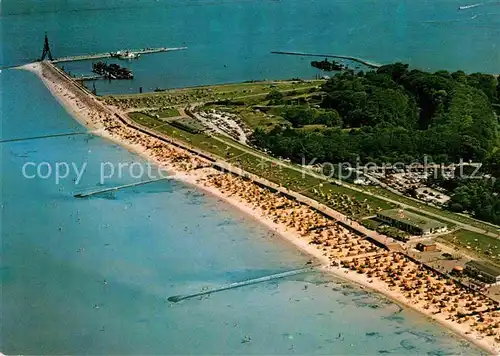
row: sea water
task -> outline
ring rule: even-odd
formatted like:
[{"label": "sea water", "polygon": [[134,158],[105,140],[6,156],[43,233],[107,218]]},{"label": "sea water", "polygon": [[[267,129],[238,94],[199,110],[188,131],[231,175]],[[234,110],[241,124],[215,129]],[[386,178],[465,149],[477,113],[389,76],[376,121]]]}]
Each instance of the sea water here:
[{"label": "sea water", "polygon": [[[461,0],[348,0],[139,0],[52,0],[48,1],[28,0],[4,0],[2,22],[4,64],[18,64],[41,57],[44,33],[48,33],[52,52],[55,57],[151,47],[189,47],[186,51],[146,55],[138,60],[118,62],[133,70],[135,77],[133,81],[95,82],[98,93],[137,93],[141,86],[145,92],[155,89],[262,79],[277,79],[299,77],[310,78],[325,74],[311,67],[309,62],[316,58],[275,55],[271,51],[292,51],[347,55],[364,58],[379,63],[405,62],[416,68],[427,70],[459,70],[499,74],[500,52],[498,41],[500,34],[500,6],[498,1],[485,1],[478,7],[459,11],[458,7],[465,3]],[[91,61],[60,64],[75,75],[90,74]]]},{"label": "sea water", "polygon": [[[429,320],[384,298],[319,272],[315,272],[226,291],[177,303],[167,302],[170,296],[197,292],[204,289],[303,267],[309,258],[242,213],[195,188],[176,181],[164,181],[81,199],[74,198],[75,193],[136,182],[130,173],[101,182],[100,168],[103,163],[146,163],[143,159],[112,143],[90,134],[65,112],[35,75],[28,72],[5,70],[0,73],[2,125],[1,140],[76,132],[82,135],[0,143],[1,243],[1,328],[0,351],[9,354],[361,354],[476,354],[480,351]],[[81,42],[81,51],[100,51],[99,39],[114,36],[95,16],[109,16],[108,23],[115,24],[117,12],[130,11],[130,23],[149,23],[150,28],[163,27],[162,23],[146,19],[132,1],[100,2],[112,9],[80,10],[89,6],[98,6],[97,2],[60,1],[20,2],[6,9],[21,12],[16,15],[2,15],[2,31],[15,35],[3,43],[4,64],[24,59],[29,41],[39,35],[38,31],[45,26],[63,26],[68,17],[73,17],[83,36],[93,36],[93,45],[75,35],[74,41]],[[74,174],[56,184],[54,177],[29,179],[23,177],[22,168],[26,162],[54,164],[64,162],[87,167],[77,185]],[[174,1],[156,5],[144,0],[145,10],[168,5],[194,15],[202,8],[212,11],[217,7],[270,6],[266,1],[215,2],[211,7],[201,1],[184,7]],[[195,22],[196,17],[176,19],[188,32]],[[251,69],[247,74],[242,73],[238,79],[246,79],[257,74]],[[56,33],[68,42],[71,36],[60,29]],[[82,25],[84,15],[96,27]],[[190,81],[201,84],[202,79],[195,76]],[[224,79],[222,74],[207,81]],[[134,45],[140,47],[138,37]]]}]

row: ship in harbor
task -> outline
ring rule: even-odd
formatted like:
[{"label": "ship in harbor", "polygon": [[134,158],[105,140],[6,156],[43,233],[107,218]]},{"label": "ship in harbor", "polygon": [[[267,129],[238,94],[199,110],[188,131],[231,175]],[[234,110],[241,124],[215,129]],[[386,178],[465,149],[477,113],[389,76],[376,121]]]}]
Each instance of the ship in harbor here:
[{"label": "ship in harbor", "polygon": [[133,79],[133,73],[127,68],[122,67],[117,64],[108,64],[104,62],[100,61],[92,64],[92,71],[97,74],[102,76],[107,79]]},{"label": "ship in harbor", "polygon": [[326,58],[322,61],[313,61],[311,62],[311,66],[312,66],[319,69],[327,71],[339,71],[347,69],[347,68],[348,67],[341,63],[337,63],[336,61],[329,62]]},{"label": "ship in harbor", "polygon": [[133,59],[138,59],[140,58],[140,54],[128,50],[124,51],[110,52],[110,56],[113,58],[124,59],[122,60]]}]

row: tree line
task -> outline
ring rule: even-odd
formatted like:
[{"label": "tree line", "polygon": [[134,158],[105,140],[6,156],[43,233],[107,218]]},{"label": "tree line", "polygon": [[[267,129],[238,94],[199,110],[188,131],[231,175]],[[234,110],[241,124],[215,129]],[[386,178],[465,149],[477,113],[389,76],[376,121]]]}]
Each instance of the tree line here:
[{"label": "tree line", "polygon": [[[462,72],[449,73],[444,71],[429,73],[417,70],[408,70],[408,66],[399,63],[384,66],[375,71],[355,74],[346,72],[333,77],[322,86],[323,98],[320,106],[324,111],[320,115],[316,109],[305,106],[286,107],[282,116],[291,124],[277,126],[272,129],[257,129],[252,136],[253,143],[269,150],[275,154],[298,162],[315,158],[320,162],[353,162],[358,155],[363,162],[412,162],[423,159],[424,155],[430,156],[437,162],[450,163],[460,159],[482,161],[490,155],[497,143],[497,121],[492,105],[500,102],[500,87],[495,76],[483,74],[466,75]],[[321,124],[327,127],[314,130],[300,130],[304,125]]]},{"label": "tree line", "polygon": [[[315,159],[317,163],[328,162],[334,163],[345,162],[355,163],[359,159],[362,163],[373,162],[381,164],[398,162],[411,163],[424,160],[424,156],[436,163],[457,163],[460,159],[484,163],[483,172],[491,176],[500,178],[500,151],[498,147],[498,119],[494,109],[500,107],[500,84],[496,77],[489,74],[439,71],[434,73],[408,69],[408,65],[396,63],[365,73],[344,72],[335,76],[322,85],[322,98],[319,109],[306,106],[286,106],[280,115],[290,124],[256,129],[251,138],[254,144],[271,152],[275,155],[288,158],[298,163]],[[447,208],[454,211],[469,212],[477,218],[500,224],[500,184],[489,178],[479,179],[460,179],[445,183],[453,194]],[[281,99],[276,95],[272,99],[276,105]],[[323,125],[307,130],[303,128],[311,125]]]}]

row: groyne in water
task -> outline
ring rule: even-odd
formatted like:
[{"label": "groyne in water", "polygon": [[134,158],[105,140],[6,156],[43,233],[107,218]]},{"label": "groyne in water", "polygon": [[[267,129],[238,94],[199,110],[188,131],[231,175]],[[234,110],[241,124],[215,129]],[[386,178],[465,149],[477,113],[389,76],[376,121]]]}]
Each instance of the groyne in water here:
[{"label": "groyne in water", "polygon": [[91,196],[108,192],[113,191],[117,191],[123,189],[147,184],[164,180],[173,179],[170,177],[165,177],[163,178],[155,179],[151,180],[133,183],[119,186],[115,187],[105,188],[98,190],[90,192],[80,193],[75,194],[74,197],[77,198],[86,198]]},{"label": "groyne in water", "polygon": [[287,55],[306,56],[316,57],[329,58],[336,58],[350,60],[367,66],[371,68],[378,68],[382,66],[382,64],[377,63],[366,60],[361,58],[350,56],[340,55],[322,54],[318,54],[299,52],[276,51],[273,51],[270,53],[275,54]]},{"label": "groyne in water", "polygon": [[188,299],[206,295],[240,287],[246,286],[291,276],[314,270],[317,266],[310,266],[308,267],[294,270],[270,275],[229,284],[223,286],[202,291],[195,293],[185,295],[171,296],[167,300],[171,302],[179,302]]},{"label": "groyne in water", "polygon": [[19,138],[3,140],[0,140],[0,144],[1,143],[20,142],[21,141],[33,140],[49,138],[80,135],[87,135],[90,133],[86,132],[71,132],[72,133],[51,134],[53,135],[38,136],[23,138]]}]

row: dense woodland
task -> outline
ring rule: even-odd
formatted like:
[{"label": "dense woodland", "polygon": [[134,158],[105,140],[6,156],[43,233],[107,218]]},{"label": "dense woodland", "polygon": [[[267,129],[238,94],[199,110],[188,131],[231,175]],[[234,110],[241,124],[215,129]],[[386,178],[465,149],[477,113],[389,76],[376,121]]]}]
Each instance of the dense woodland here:
[{"label": "dense woodland", "polygon": [[[409,70],[407,65],[399,63],[383,66],[376,71],[362,73],[343,72],[328,80],[322,87],[322,97],[319,107],[301,106],[285,106],[280,115],[290,123],[269,129],[256,129],[252,138],[254,144],[267,149],[277,156],[286,157],[296,162],[309,161],[316,157],[316,162],[355,162],[358,157],[363,162],[389,163],[422,161],[425,155],[437,163],[452,163],[461,160],[483,162],[487,173],[500,178],[500,151],[496,150],[498,146],[498,121],[496,111],[500,106],[500,85],[495,76],[477,73],[468,75],[461,71],[451,73],[444,71],[429,73],[418,70]],[[454,196],[448,208],[457,211],[468,211],[479,218],[500,224],[500,200],[497,195],[499,185],[486,180],[454,182]],[[272,105],[277,105],[281,98],[276,94],[269,100]]]},{"label": "dense woodland", "polygon": [[[462,72],[449,73],[442,71],[433,74],[415,70],[409,71],[407,65],[395,64],[381,67],[375,72],[354,74],[345,72],[332,78],[323,85],[324,96],[320,105],[323,111],[305,106],[291,106],[285,109],[282,116],[290,122],[290,126],[278,126],[270,131],[256,130],[253,136],[254,143],[269,150],[278,156],[287,157],[300,163],[304,157],[308,160],[316,157],[319,162],[354,162],[358,154],[363,162],[414,162],[428,155],[438,162],[455,162],[459,159],[481,161],[488,157],[497,143],[497,121],[491,104],[499,104],[500,88],[494,76],[481,74],[466,75]],[[311,125],[325,125],[309,130],[303,129]]]},{"label": "dense woodland", "polygon": [[491,222],[495,224],[500,224],[500,198],[498,194],[500,186],[498,180],[480,179],[462,180],[453,191],[452,198],[448,205],[448,209],[458,212],[469,212],[479,219]]}]

